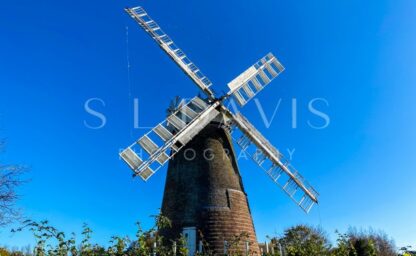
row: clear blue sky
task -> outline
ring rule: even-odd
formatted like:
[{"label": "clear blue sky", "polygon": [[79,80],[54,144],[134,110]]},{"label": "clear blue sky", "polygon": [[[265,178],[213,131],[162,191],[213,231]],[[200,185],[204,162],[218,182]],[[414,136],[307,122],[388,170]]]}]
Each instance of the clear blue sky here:
[{"label": "clear blue sky", "polygon": [[[397,245],[416,245],[415,195],[416,191],[416,109],[414,105],[415,85],[416,32],[415,28],[416,2],[411,0],[390,0],[368,1],[353,0],[285,1],[182,1],[7,1],[2,3],[0,53],[0,136],[8,138],[7,152],[0,156],[1,161],[31,165],[30,182],[19,189],[22,196],[19,205],[27,216],[38,220],[47,219],[61,230],[79,232],[84,221],[95,231],[94,241],[105,244],[113,234],[134,236],[135,221],[140,220],[146,228],[152,223],[149,215],[157,213],[161,204],[166,168],[162,170],[147,183],[132,178],[129,169],[118,158],[117,151],[145,133],[146,129],[133,129],[132,98],[137,97],[140,103],[139,118],[141,126],[152,126],[164,119],[165,109],[173,96],[192,97],[199,91],[123,11],[124,6],[143,5],[165,30],[214,83],[217,93],[227,89],[225,84],[271,50],[286,67],[286,71],[258,96],[269,120],[276,108],[276,114],[269,128],[265,126],[254,101],[241,110],[275,146],[284,151],[295,148],[293,163],[321,194],[319,205],[307,216],[288,199],[282,191],[248,161],[239,162],[248,195],[259,240],[282,231],[286,227],[300,223],[320,225],[330,233],[337,229],[344,231],[350,226],[380,228],[397,240]],[[6,228],[0,231],[0,244],[23,246],[33,241],[27,233],[11,236]],[[315,98],[324,98],[329,105],[317,102],[315,106],[330,117],[330,124],[324,129],[312,129],[308,123],[321,126],[324,120],[308,111],[308,103]],[[91,98],[100,98],[105,104],[95,101],[90,106],[106,116],[106,125],[101,129],[89,129],[84,124],[99,125],[101,120],[85,112],[84,103]],[[129,29],[129,55],[131,63],[131,89],[127,80],[126,43],[126,25]],[[297,129],[292,129],[292,98],[297,98]]]}]

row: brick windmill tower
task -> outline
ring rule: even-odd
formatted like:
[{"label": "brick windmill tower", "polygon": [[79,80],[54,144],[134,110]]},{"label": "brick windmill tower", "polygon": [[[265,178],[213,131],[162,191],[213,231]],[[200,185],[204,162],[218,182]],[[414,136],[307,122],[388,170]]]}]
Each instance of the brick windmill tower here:
[{"label": "brick windmill tower", "polygon": [[318,194],[290,164],[276,148],[269,143],[241,113],[234,113],[225,106],[224,102],[233,97],[239,105],[243,106],[284,70],[279,61],[270,53],[256,63],[228,84],[230,91],[221,97],[216,97],[210,87],[212,83],[146,12],[142,7],[124,9],[157,43],[160,47],[205,94],[206,98],[195,97],[189,101],[179,105],[170,113],[166,119],[120,153],[121,157],[133,171],[135,176],[139,176],[146,181],[167,162],[168,169],[162,206],[162,213],[172,220],[172,227],[162,231],[166,237],[174,239],[183,234],[186,238],[190,256],[199,251],[209,249],[214,255],[223,254],[228,250],[228,242],[245,233],[244,242],[233,248],[242,251],[250,250],[254,254],[260,254],[248,201],[242,182],[233,148],[233,141],[279,186],[307,213],[317,201]]}]

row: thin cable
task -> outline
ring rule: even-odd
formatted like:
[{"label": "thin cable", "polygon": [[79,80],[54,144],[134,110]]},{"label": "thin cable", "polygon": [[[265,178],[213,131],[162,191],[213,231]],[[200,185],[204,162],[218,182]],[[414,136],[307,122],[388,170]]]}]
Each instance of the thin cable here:
[{"label": "thin cable", "polygon": [[[128,89],[128,99],[130,111],[134,108],[132,101],[132,94],[131,75],[131,70],[130,72],[131,66],[130,62],[129,43],[129,29],[127,25],[126,28],[126,52],[127,70]],[[133,130],[130,126],[130,135],[132,139],[133,137]],[[133,114],[134,116],[134,109],[133,112],[130,112],[131,116]]]},{"label": "thin cable", "polygon": [[319,221],[319,227],[322,229],[323,228],[322,223],[321,215],[320,210],[320,206],[321,205],[317,204],[318,215]]}]

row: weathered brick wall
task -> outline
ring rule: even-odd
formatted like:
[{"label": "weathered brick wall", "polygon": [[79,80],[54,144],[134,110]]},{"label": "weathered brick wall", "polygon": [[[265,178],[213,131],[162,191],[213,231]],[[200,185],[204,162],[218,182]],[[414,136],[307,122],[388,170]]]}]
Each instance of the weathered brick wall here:
[{"label": "weathered brick wall", "polygon": [[241,237],[241,242],[233,249],[237,249],[244,253],[245,249],[245,243],[247,240],[250,244],[250,249],[254,252],[258,252],[258,248],[255,233],[246,195],[241,191],[229,189],[224,191],[224,195],[229,199],[229,207],[217,208],[210,208],[204,209],[201,215],[201,230],[203,233],[206,240],[210,242],[210,248],[214,249],[215,252],[221,254],[223,251],[225,239],[230,244],[237,239],[235,237],[245,232],[249,237]]},{"label": "weathered brick wall", "polygon": [[[203,235],[211,250],[218,254],[222,254],[224,249],[224,240],[231,241],[237,236],[244,232],[248,234],[248,240],[251,244],[250,249],[256,253],[259,251],[249,206],[235,159],[234,152],[228,133],[213,122],[179,152],[169,164],[162,207],[162,213],[172,220],[172,229],[162,231],[164,235],[175,239],[182,231],[182,227],[196,227]],[[240,243],[239,250],[244,251],[246,238]]]}]

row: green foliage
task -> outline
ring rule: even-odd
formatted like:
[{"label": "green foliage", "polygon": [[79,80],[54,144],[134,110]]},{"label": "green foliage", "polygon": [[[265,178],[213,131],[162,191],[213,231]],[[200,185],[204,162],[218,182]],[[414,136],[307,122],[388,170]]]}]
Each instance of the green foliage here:
[{"label": "green foliage", "polygon": [[4,248],[0,248],[0,256],[10,256],[10,254],[8,250]]},{"label": "green foliage", "polygon": [[412,246],[404,246],[406,247],[401,247],[399,251],[400,251],[400,254],[398,255],[403,256],[414,256],[416,255],[416,251],[413,251],[411,250]]},{"label": "green foliage", "polygon": [[329,250],[330,246],[328,240],[326,236],[322,230],[313,228],[305,225],[299,225],[285,230],[284,235],[279,241],[283,246],[287,256],[322,256],[329,255]]},{"label": "green foliage", "polygon": [[123,237],[113,236],[110,241],[111,245],[112,244],[107,251],[109,255],[114,256],[123,256],[126,249],[127,248],[130,241],[128,238],[129,237]]},{"label": "green foliage", "polygon": [[[172,247],[168,245],[163,236],[159,235],[159,230],[171,227],[171,223],[169,219],[161,215],[154,216],[155,225],[147,231],[143,231],[139,222],[137,224],[137,230],[135,239],[132,242],[128,237],[112,236],[110,242],[110,246],[105,248],[96,244],[92,244],[91,239],[93,231],[87,224],[83,224],[82,228],[82,239],[80,244],[77,244],[74,232],[68,240],[64,233],[49,225],[48,221],[42,221],[38,222],[30,220],[23,221],[22,226],[11,232],[19,232],[23,230],[30,230],[36,240],[36,245],[31,255],[40,256],[124,256],[150,255],[155,253],[159,256],[174,256]],[[183,256],[188,255],[185,240],[182,236],[178,241],[174,241],[177,245],[177,256]],[[20,255],[19,252],[11,252],[5,249],[0,249],[0,256]]]},{"label": "green foliage", "polygon": [[345,249],[343,254],[338,254],[336,255],[357,256],[396,256],[397,254],[395,247],[394,242],[387,237],[388,236],[381,232],[376,232],[371,229],[367,231],[362,229],[359,233],[356,229],[351,228],[346,234],[339,234],[338,242],[338,246],[336,250],[340,251],[340,247]]},{"label": "green foliage", "polygon": [[394,244],[384,233],[379,232],[375,232],[371,230],[358,232],[354,229],[350,229],[346,234],[335,232],[338,236],[336,246],[332,249],[325,234],[319,229],[303,225],[299,225],[286,230],[281,238],[272,238],[271,242],[275,252],[276,253],[268,255],[281,256],[280,253],[279,246],[283,247],[282,248],[283,255],[288,256],[374,256],[396,256],[397,254]]},{"label": "green foliage", "polygon": [[[82,237],[79,244],[73,232],[68,239],[64,233],[51,226],[47,221],[39,221],[25,220],[20,227],[12,232],[27,230],[31,231],[36,240],[36,244],[31,253],[29,248],[26,253],[19,251],[11,251],[0,247],[0,256],[102,256],[147,256],[155,254],[159,256],[188,256],[188,251],[186,244],[186,239],[182,236],[174,241],[168,241],[160,234],[159,230],[171,227],[170,219],[157,214],[154,218],[154,226],[145,232],[137,221],[137,232],[133,240],[127,237],[112,236],[108,248],[92,243],[91,239],[93,232],[87,224],[82,225]],[[397,256],[394,245],[385,234],[371,231],[367,232],[350,229],[346,234],[335,231],[338,236],[336,246],[332,249],[325,233],[320,229],[304,225],[299,225],[285,230],[282,237],[269,238],[272,248],[270,253],[264,256]],[[246,253],[241,250],[249,239],[248,233],[242,233],[227,242],[227,255],[232,256],[246,255]],[[205,240],[201,231],[199,236],[203,244],[204,252],[197,252],[198,256],[214,255],[209,249],[209,245]],[[402,255],[411,255],[407,247],[402,247]],[[250,249],[248,255],[254,255]],[[250,242],[249,248],[253,247]]]},{"label": "green foliage", "polygon": [[90,245],[91,234],[92,236],[92,231],[86,223],[84,223],[83,226],[83,230],[81,234],[83,235],[83,238],[81,243],[80,252],[79,251],[80,256],[88,256],[93,255],[93,248],[91,244]]},{"label": "green foliage", "polygon": [[250,249],[252,245],[252,242],[249,242],[249,234],[245,232],[242,232],[241,234],[234,236],[230,241],[226,241],[228,242],[227,251],[227,255],[232,256],[236,256],[245,255],[245,251],[240,250],[245,246],[248,241],[248,243],[249,248],[248,255],[253,255],[253,251]]},{"label": "green foliage", "polygon": [[137,226],[136,239],[137,240],[132,243],[130,249],[129,247],[129,252],[133,255],[148,255],[150,254],[150,250],[149,243],[150,236],[149,232],[144,232],[139,222],[137,222],[136,224]]},{"label": "green foliage", "polygon": [[186,239],[182,234],[180,238],[178,241],[178,245],[179,249],[177,255],[180,256],[187,256],[188,254],[188,248],[186,246]]}]

